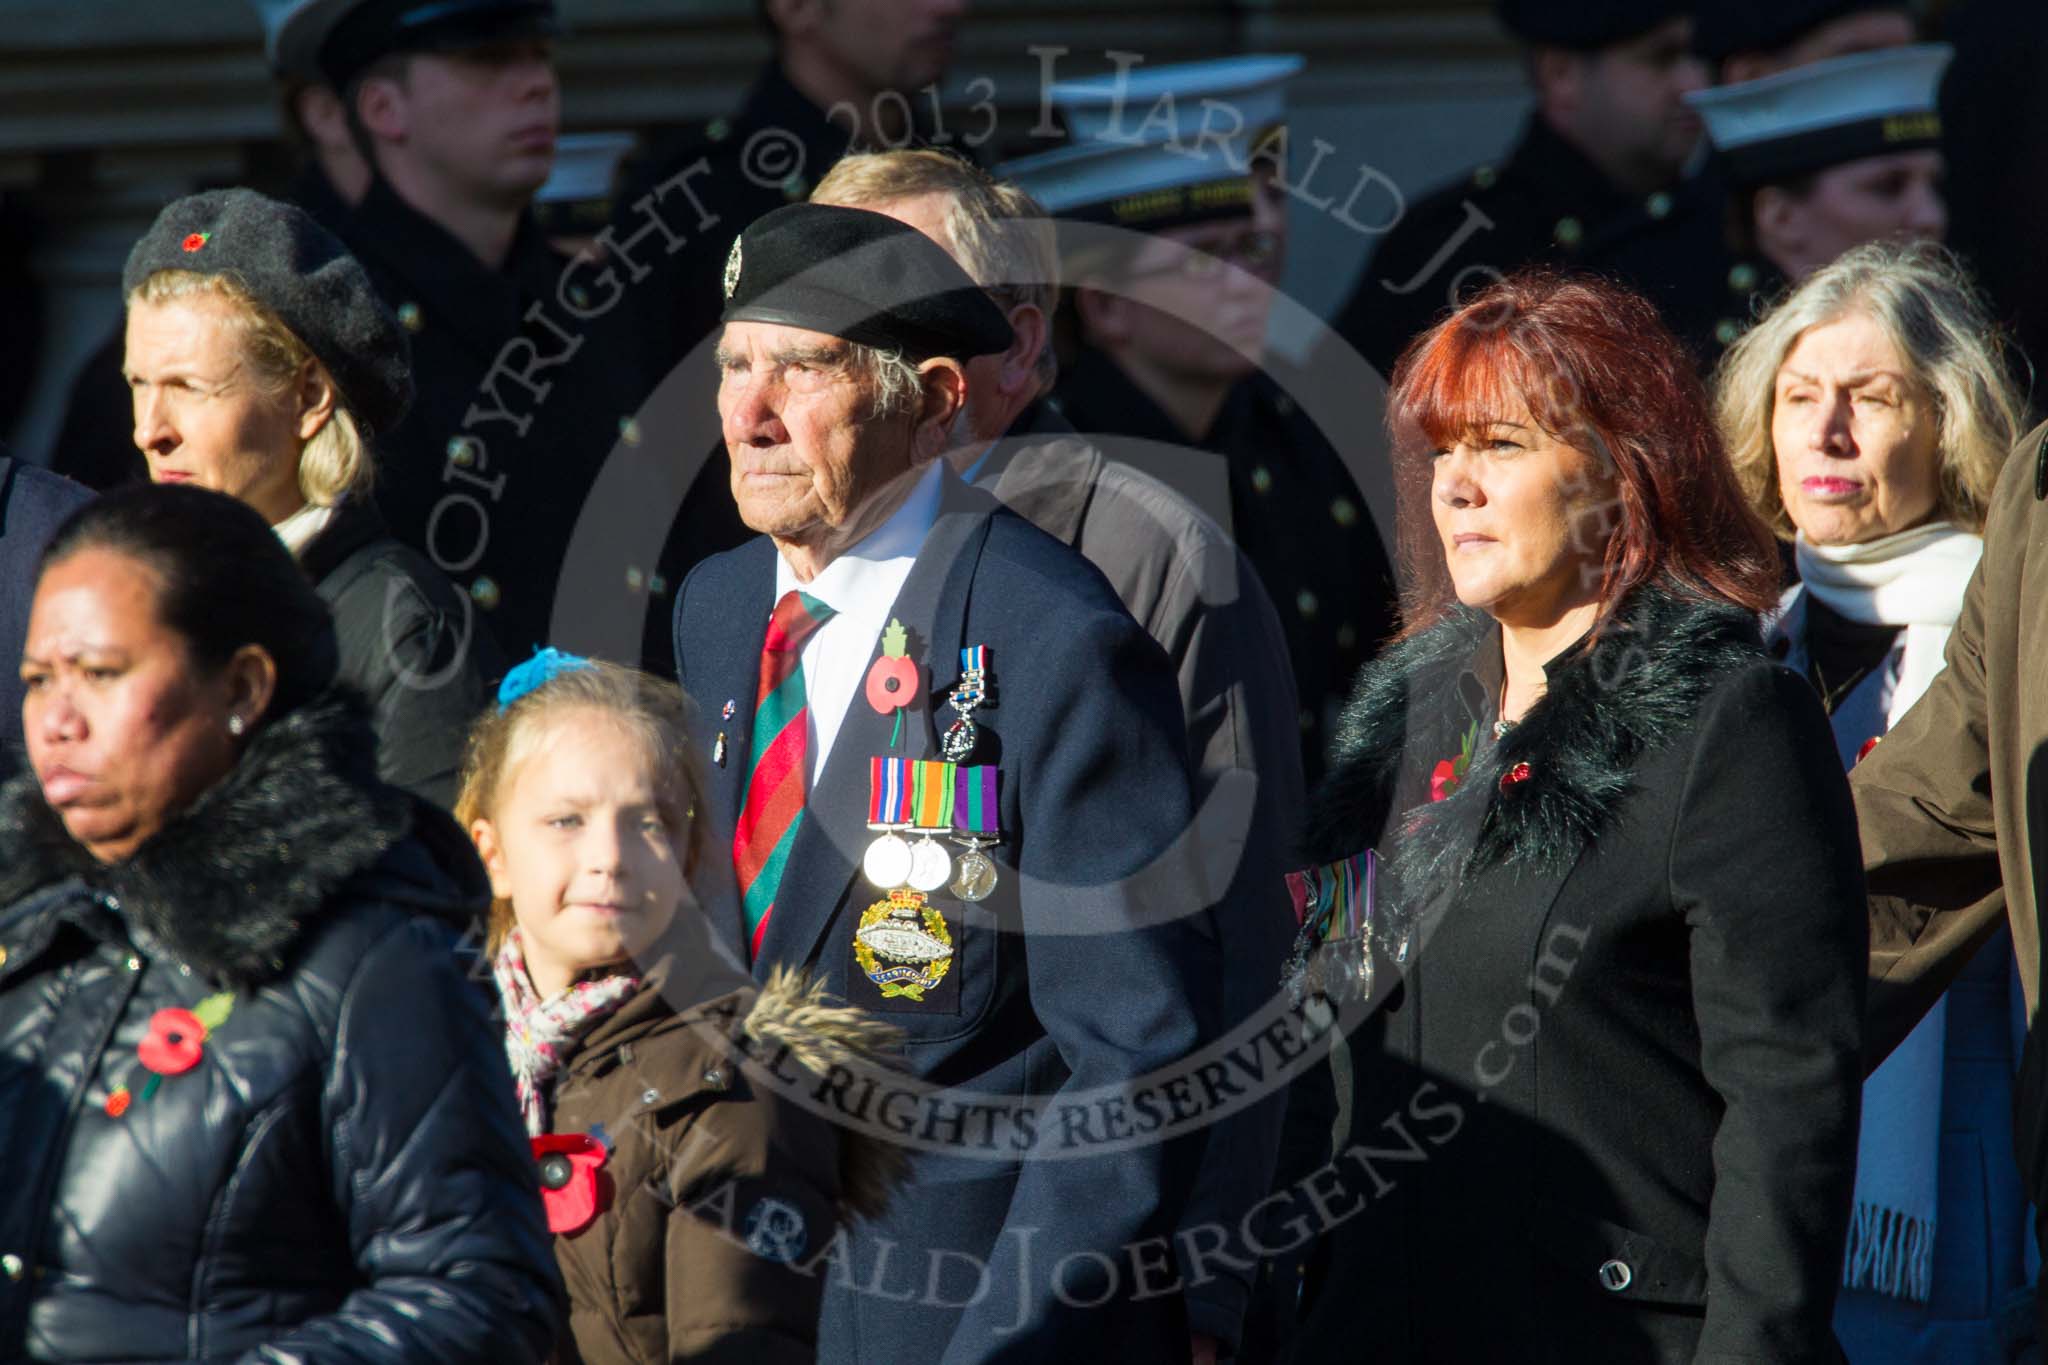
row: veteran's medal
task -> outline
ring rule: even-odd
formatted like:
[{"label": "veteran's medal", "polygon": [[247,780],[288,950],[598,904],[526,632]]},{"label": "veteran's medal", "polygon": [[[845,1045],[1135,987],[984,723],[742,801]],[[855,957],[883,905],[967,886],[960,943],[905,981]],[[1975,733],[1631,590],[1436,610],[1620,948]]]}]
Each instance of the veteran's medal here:
[{"label": "veteran's medal", "polygon": [[910,847],[911,861],[907,879],[910,886],[920,892],[936,891],[945,886],[952,875],[952,859],[946,848],[932,837],[933,833],[951,833],[955,796],[954,781],[955,765],[948,762],[924,760],[912,763],[912,792],[911,825],[922,836]]},{"label": "veteran's medal", "polygon": [[919,891],[899,889],[864,910],[854,935],[853,951],[857,964],[885,998],[902,997],[921,1002],[926,992],[939,984],[950,969],[954,945],[942,915]]},{"label": "veteran's medal", "polygon": [[985,900],[995,889],[999,875],[994,860],[983,850],[1000,839],[1000,818],[998,804],[999,768],[993,765],[956,767],[953,819],[956,832],[955,841],[967,850],[956,860],[950,892],[960,900],[971,903]]},{"label": "veteran's medal", "polygon": [[910,844],[896,832],[910,825],[911,785],[909,779],[909,759],[878,755],[871,759],[871,797],[868,828],[882,832],[869,846],[863,858],[863,874],[877,889],[890,890],[903,886],[912,872],[913,856]]},{"label": "veteran's medal", "polygon": [[941,738],[941,751],[947,759],[959,764],[971,756],[978,739],[978,730],[972,718],[973,711],[986,700],[988,689],[987,646],[967,646],[961,650],[962,676],[950,695],[948,703],[958,714]]}]

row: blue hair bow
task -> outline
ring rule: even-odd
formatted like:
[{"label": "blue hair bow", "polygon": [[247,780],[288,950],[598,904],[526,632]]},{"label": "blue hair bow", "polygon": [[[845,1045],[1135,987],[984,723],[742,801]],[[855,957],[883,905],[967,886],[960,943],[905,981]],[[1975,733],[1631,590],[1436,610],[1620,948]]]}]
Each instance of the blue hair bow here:
[{"label": "blue hair bow", "polygon": [[498,710],[503,710],[522,697],[564,674],[594,667],[590,659],[548,647],[537,649],[530,659],[510,669],[501,682],[497,696]]}]

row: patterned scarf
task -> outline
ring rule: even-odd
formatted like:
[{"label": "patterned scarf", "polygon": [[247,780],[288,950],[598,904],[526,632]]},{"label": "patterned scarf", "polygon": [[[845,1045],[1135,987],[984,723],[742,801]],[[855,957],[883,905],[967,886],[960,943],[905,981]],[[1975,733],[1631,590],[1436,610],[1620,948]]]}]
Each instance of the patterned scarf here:
[{"label": "patterned scarf", "polygon": [[614,1011],[641,987],[639,976],[617,975],[576,982],[561,993],[542,1001],[527,972],[519,933],[516,928],[509,933],[494,960],[493,971],[505,1015],[507,1055],[516,1081],[520,1106],[530,1135],[537,1136],[548,1130],[547,1088],[563,1059],[563,1044],[588,1024]]}]

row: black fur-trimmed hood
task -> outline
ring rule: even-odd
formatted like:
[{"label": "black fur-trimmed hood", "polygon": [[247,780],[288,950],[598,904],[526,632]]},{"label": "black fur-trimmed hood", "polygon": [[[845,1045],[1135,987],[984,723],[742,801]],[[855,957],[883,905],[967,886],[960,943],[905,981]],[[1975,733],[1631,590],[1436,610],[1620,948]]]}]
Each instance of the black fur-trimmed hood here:
[{"label": "black fur-trimmed hood", "polygon": [[30,772],[0,786],[0,906],[73,877],[116,898],[130,924],[185,963],[232,987],[247,989],[279,975],[300,939],[345,883],[372,868],[414,827],[414,799],[375,777],[375,741],[362,700],[337,688],[256,732],[234,769],[125,860],[103,866],[69,836]]},{"label": "black fur-trimmed hood", "polygon": [[[1395,887],[1440,894],[1480,868],[1504,866],[1554,872],[1566,869],[1609,822],[1632,787],[1637,760],[1684,733],[1708,693],[1728,671],[1763,658],[1755,616],[1739,608],[1646,588],[1636,592],[1598,637],[1550,669],[1545,694],[1498,744],[1484,741],[1491,715],[1472,715],[1459,686],[1462,673],[1495,623],[1481,612],[1461,608],[1435,627],[1390,649],[1364,671],[1341,716],[1334,740],[1331,771],[1312,804],[1303,850],[1308,863],[1336,860],[1375,846]],[[1454,756],[1462,730],[1477,719],[1482,737],[1463,782],[1442,802],[1428,800],[1425,777],[1437,760]],[[1527,776],[1503,789],[1502,776],[1527,763]]]}]

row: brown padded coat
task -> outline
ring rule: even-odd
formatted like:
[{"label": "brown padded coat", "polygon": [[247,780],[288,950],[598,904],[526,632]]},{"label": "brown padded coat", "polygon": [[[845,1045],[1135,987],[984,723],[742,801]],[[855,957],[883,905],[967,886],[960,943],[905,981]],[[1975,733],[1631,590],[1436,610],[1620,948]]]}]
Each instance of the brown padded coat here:
[{"label": "brown padded coat", "polygon": [[2048,769],[2048,613],[2048,424],[2023,436],[2007,460],[1990,503],[1983,555],[1948,643],[1945,667],[1925,693],[1851,773],[1870,895],[1871,955],[1865,1061],[1872,1068],[1899,1043],[2001,924],[2010,926],[2028,1013],[2028,1040],[2017,1083],[2015,1150],[2035,1202],[2048,1195],[2048,1055],[2040,1031],[2042,942],[2039,897],[2048,887]]},{"label": "brown padded coat", "polygon": [[554,1241],[571,1302],[571,1331],[557,1351],[562,1365],[649,1365],[653,1362],[742,1362],[769,1365],[813,1360],[826,1255],[841,1218],[878,1213],[901,1170],[901,1151],[869,1136],[837,1125],[777,1092],[816,1089],[815,1075],[834,1065],[854,1066],[892,1043],[894,1032],[851,1009],[831,1007],[795,976],[779,973],[759,990],[748,985],[701,1004],[673,1003],[663,992],[678,976],[666,958],[646,972],[642,990],[575,1042],[556,1083],[551,1130],[560,1133],[603,1131],[613,1145],[602,1171],[609,1186],[593,1224]]}]

